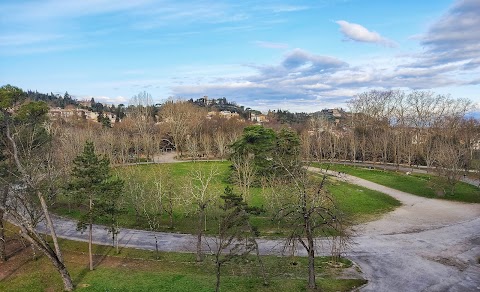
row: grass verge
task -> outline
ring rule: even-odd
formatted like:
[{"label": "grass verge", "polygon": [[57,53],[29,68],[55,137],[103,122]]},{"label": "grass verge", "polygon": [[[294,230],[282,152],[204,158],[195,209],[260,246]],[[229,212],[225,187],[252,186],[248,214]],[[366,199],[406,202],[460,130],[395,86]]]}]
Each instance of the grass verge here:
[{"label": "grass verge", "polygon": [[[77,291],[214,291],[215,283],[214,263],[212,257],[207,257],[203,263],[196,263],[194,254],[183,253],[172,253],[160,252],[157,260],[155,252],[124,248],[118,255],[111,247],[94,245],[95,258],[95,271],[88,271],[87,243],[60,240],[65,259]],[[226,265],[222,271],[221,291],[306,291],[307,262],[305,258],[262,256],[266,268],[270,285],[264,287],[258,263],[254,257],[245,262],[235,262]],[[11,255],[7,263],[0,263],[0,291],[62,291],[61,280],[51,264],[44,255],[33,259],[31,249],[24,246],[21,251]],[[340,267],[330,264],[330,257],[317,257],[317,270],[318,284],[322,291],[349,291],[366,283],[364,279],[342,279],[338,277],[346,269],[352,269],[352,263],[346,259],[342,259]],[[9,240],[9,244],[19,244],[19,240]]]},{"label": "grass verge", "polygon": [[330,165],[318,163],[311,164],[315,167],[325,168],[328,166],[330,170],[337,172],[342,172],[398,190],[416,195],[429,198],[436,198],[471,203],[480,203],[480,190],[478,187],[462,182],[458,182],[455,188],[455,195],[450,195],[438,196],[432,186],[432,181],[433,175],[413,173],[409,175],[403,172],[399,172],[387,170],[371,169],[364,167],[360,167],[338,164],[330,164]]}]

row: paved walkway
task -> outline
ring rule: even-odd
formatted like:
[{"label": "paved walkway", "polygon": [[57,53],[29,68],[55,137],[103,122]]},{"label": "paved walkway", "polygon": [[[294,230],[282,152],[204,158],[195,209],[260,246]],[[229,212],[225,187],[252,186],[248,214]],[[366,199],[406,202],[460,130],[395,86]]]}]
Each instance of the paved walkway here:
[{"label": "paved walkway", "polygon": [[[409,167],[405,165],[401,165],[397,166],[397,165],[391,163],[385,164],[376,164],[363,162],[359,162],[339,161],[332,161],[333,164],[357,166],[370,167],[374,167],[378,169],[398,170],[404,172],[427,173],[434,174],[433,169],[430,169],[428,172],[426,166],[415,166]],[[469,177],[461,177],[460,180],[466,183],[476,186],[480,187],[480,179],[477,179]]]},{"label": "paved walkway", "polygon": [[[480,266],[477,261],[480,256],[480,204],[468,204],[418,197],[351,176],[343,175],[342,178],[351,183],[383,192],[396,198],[402,202],[402,206],[384,216],[379,220],[356,226],[351,249],[347,252],[347,256],[355,261],[361,268],[369,284],[361,290],[366,291],[480,291]],[[195,237],[187,234],[162,233],[128,229],[122,229],[119,236],[121,246],[152,250],[155,250],[155,235],[158,239],[159,249],[163,251],[193,252],[195,248]],[[76,231],[76,223],[72,220],[61,218],[54,219],[58,236],[67,239],[86,241],[87,235]],[[284,244],[279,240],[269,240],[261,239],[259,245],[261,254],[282,254]],[[94,242],[98,244],[111,244],[111,236],[106,232],[104,227],[95,225],[94,230]],[[298,255],[305,255],[304,250],[299,250]],[[212,243],[214,239],[210,238],[206,241]],[[309,170],[320,172],[319,168]]]}]

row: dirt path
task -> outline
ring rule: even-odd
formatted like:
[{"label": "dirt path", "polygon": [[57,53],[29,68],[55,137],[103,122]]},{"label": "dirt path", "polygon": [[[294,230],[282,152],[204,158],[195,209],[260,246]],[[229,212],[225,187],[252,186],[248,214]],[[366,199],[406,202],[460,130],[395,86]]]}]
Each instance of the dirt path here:
[{"label": "dirt path", "polygon": [[[480,204],[469,204],[418,197],[351,176],[343,175],[342,178],[351,183],[382,192],[398,199],[403,205],[378,220],[354,227],[357,234],[353,237],[354,244],[346,256],[357,262],[369,283],[362,291],[480,291],[480,266],[478,262],[480,255]],[[194,252],[195,237],[189,234],[157,233],[122,228],[120,235],[121,246],[153,250],[155,249],[155,235],[158,239],[159,250],[166,251]],[[56,218],[55,222],[57,233],[60,237],[76,240],[86,241],[86,235],[76,231],[76,223],[70,219]],[[262,254],[283,254],[283,243],[279,240],[262,240],[258,242]],[[94,241],[99,244],[110,244],[111,238],[103,226],[94,226]],[[309,170],[320,172],[319,168]],[[298,255],[305,255],[301,249]]]}]

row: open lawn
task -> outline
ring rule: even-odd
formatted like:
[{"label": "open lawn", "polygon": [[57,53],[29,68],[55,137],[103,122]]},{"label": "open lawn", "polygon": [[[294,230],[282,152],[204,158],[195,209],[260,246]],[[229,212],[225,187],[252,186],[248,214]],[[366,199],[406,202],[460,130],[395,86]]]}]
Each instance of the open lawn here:
[{"label": "open lawn", "polygon": [[370,169],[363,167],[357,167],[348,165],[336,164],[325,164],[315,163],[311,166],[325,168],[337,172],[342,172],[395,189],[420,196],[430,198],[437,198],[472,203],[480,203],[480,189],[472,185],[462,182],[458,182],[455,188],[455,193],[452,197],[451,195],[437,196],[432,186],[432,180],[433,175],[413,173],[409,175],[403,172],[397,172],[388,170]]},{"label": "open lawn", "polygon": [[[145,182],[145,188],[155,188],[154,182],[159,172],[169,174],[169,179],[177,188],[178,196],[182,196],[182,192],[193,168],[197,168],[207,171],[212,167],[218,169],[219,175],[213,182],[214,189],[220,194],[227,185],[231,185],[230,180],[230,162],[186,162],[184,163],[140,165],[136,166],[119,167],[115,169],[119,176],[127,180]],[[350,223],[359,223],[371,220],[377,216],[390,211],[401,204],[398,201],[384,194],[342,182],[329,179],[326,187],[338,201],[341,209],[348,217]],[[169,229],[167,213],[162,215],[162,226],[156,231],[165,231],[185,233],[195,233],[197,221],[195,214],[184,212],[188,210],[184,205],[179,204],[174,207],[175,219],[175,225],[174,230]],[[149,229],[148,223],[141,212],[137,215],[133,207],[135,198],[129,197],[136,194],[125,193],[127,197],[123,199],[125,212],[120,215],[119,222],[120,226],[130,228]],[[273,214],[265,213],[251,217],[252,223],[258,227],[263,236],[285,236],[285,230],[279,227],[282,225],[272,221]],[[58,201],[54,206],[54,211],[58,214],[75,218],[79,218],[79,211],[76,207],[69,208],[64,197],[60,197]],[[252,187],[248,203],[253,206],[265,208],[268,204],[261,188]],[[214,234],[218,226],[214,212],[207,220],[207,234]]]},{"label": "open lawn", "polygon": [[[213,291],[215,287],[215,267],[212,257],[207,257],[203,263],[195,263],[195,255],[183,253],[160,253],[157,260],[155,252],[123,248],[118,255],[112,248],[105,246],[94,246],[96,268],[93,272],[88,270],[87,243],[62,240],[60,242],[71,275],[77,291]],[[221,291],[306,291],[307,275],[307,258],[262,256],[267,272],[269,285],[264,287],[258,263],[255,257],[251,257],[248,262],[227,264],[222,271]],[[42,255],[33,260],[31,248],[23,246],[19,240],[9,236],[9,260],[5,263],[0,263],[0,291],[62,291],[61,280],[51,263]],[[316,261],[318,284],[323,291],[349,291],[366,283],[364,279],[335,279],[347,268],[354,269],[350,261],[342,258],[340,267],[330,264],[330,258],[318,257]]]}]

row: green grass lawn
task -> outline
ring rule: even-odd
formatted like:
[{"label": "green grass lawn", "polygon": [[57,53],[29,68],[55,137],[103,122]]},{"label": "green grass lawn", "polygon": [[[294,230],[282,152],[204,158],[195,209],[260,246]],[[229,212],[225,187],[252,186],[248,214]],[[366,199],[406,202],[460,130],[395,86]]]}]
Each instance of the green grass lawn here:
[{"label": "green grass lawn", "polygon": [[[326,187],[337,200],[343,212],[347,215],[350,222],[355,223],[364,222],[389,211],[400,205],[398,201],[384,194],[345,183],[332,180],[328,180]],[[154,186],[153,181],[156,174],[159,170],[170,175],[170,179],[181,189],[189,175],[192,168],[198,167],[208,171],[212,166],[218,169],[220,174],[213,184],[218,192],[222,193],[224,188],[229,184],[231,170],[229,162],[185,162],[183,163],[141,165],[115,168],[119,176],[125,178],[134,169],[134,175],[132,179],[145,182],[148,189]],[[191,233],[196,233],[197,219],[195,214],[186,214],[183,207],[177,206],[175,210],[175,230],[170,230],[168,224],[168,215],[164,214],[162,218],[163,225],[157,230],[170,232]],[[273,214],[266,212],[257,216],[251,216],[252,223],[258,227],[262,235],[277,237],[286,235],[285,230],[281,228],[281,224],[272,221]],[[148,223],[142,215],[136,216],[134,209],[126,198],[125,211],[119,219],[120,226],[130,228],[149,229]],[[64,199],[60,196],[58,201],[54,206],[54,211],[58,214],[78,219],[80,215],[79,209],[74,208],[69,209]],[[267,203],[261,188],[252,187],[248,203],[253,206],[265,207]],[[207,220],[207,234],[215,234],[218,224],[213,213]]]},{"label": "green grass lawn", "polygon": [[[96,268],[93,272],[88,270],[87,244],[79,242],[60,240],[67,266],[76,287],[75,291],[213,291],[215,286],[215,269],[213,258],[208,256],[203,263],[195,263],[195,254],[160,252],[158,260],[155,252],[123,248],[119,254],[115,253],[114,249],[106,246],[94,246]],[[248,262],[234,262],[226,264],[222,271],[221,286],[221,291],[306,291],[307,277],[307,258],[289,257],[261,256],[267,271],[269,285],[264,287],[258,263],[255,257],[251,257]],[[33,261],[30,248],[24,248],[22,252],[18,252],[10,258],[7,263],[0,263],[0,291],[62,291],[61,279],[49,261],[43,255]],[[351,267],[352,263],[346,259],[341,260],[341,267],[336,267],[330,264],[330,257],[317,257],[317,283],[323,291],[349,291],[366,283],[364,279],[336,279],[343,269]]]},{"label": "green grass lawn", "polygon": [[[460,182],[456,185],[454,195],[437,196],[431,185],[431,182],[433,175],[413,173],[407,176],[404,172],[397,172],[388,170],[370,169],[363,167],[357,167],[348,165],[332,164],[328,166],[331,171],[342,172],[389,187],[419,196],[430,198],[437,198],[472,203],[480,203],[480,189],[477,187],[466,183]],[[326,168],[327,164],[314,163],[312,166],[317,167]]]},{"label": "green grass lawn", "polygon": [[348,217],[349,222],[356,224],[373,220],[379,216],[392,210],[401,205],[399,201],[394,198],[377,191],[346,183],[337,181],[330,184],[328,188],[329,190],[337,201],[340,208]]}]

